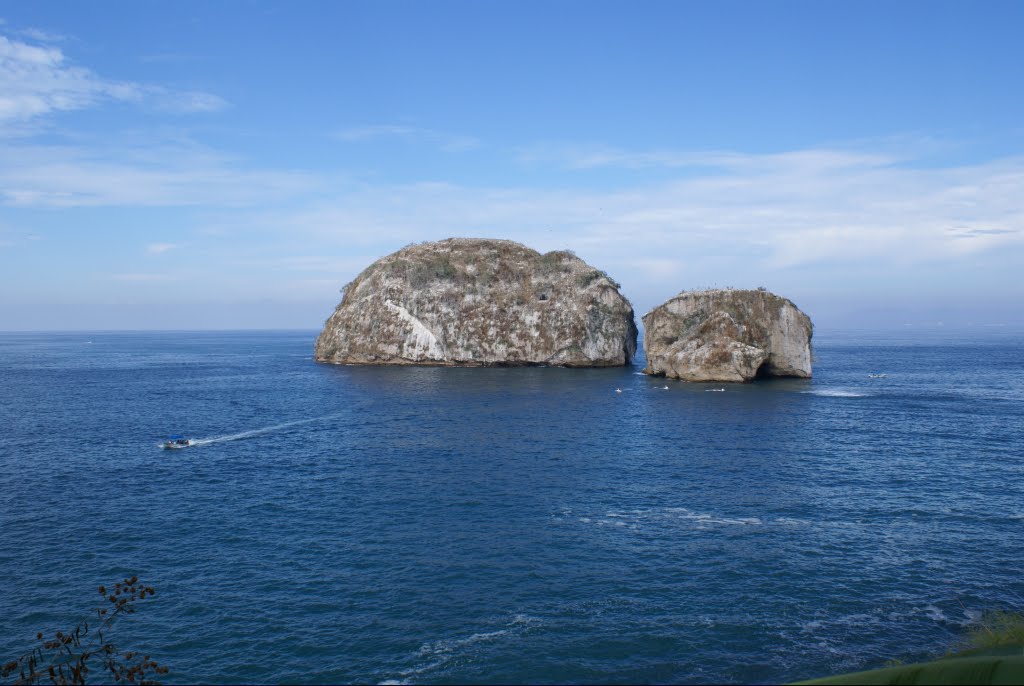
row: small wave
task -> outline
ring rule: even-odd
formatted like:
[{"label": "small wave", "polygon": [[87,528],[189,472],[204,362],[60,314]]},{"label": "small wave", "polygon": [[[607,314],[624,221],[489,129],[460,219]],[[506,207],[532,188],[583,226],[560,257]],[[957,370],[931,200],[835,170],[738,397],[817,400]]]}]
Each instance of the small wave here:
[{"label": "small wave", "polygon": [[975,627],[979,625],[985,615],[983,611],[976,609],[962,608],[960,614],[962,618],[949,617],[948,621],[953,624],[964,628]]},{"label": "small wave", "polygon": [[445,639],[424,643],[416,653],[417,658],[426,658],[425,662],[399,673],[399,680],[391,679],[379,682],[383,684],[406,684],[411,680],[420,681],[420,675],[445,667],[451,661],[461,657],[468,651],[472,650],[474,646],[521,636],[534,625],[540,623],[540,619],[521,613],[513,615],[506,623],[504,627],[493,631],[476,633],[464,638]]},{"label": "small wave", "polygon": [[811,620],[800,624],[800,630],[804,633],[816,633],[822,628],[823,624],[823,620]]},{"label": "small wave", "polygon": [[422,656],[436,654],[449,653],[456,649],[463,648],[478,643],[486,641],[492,641],[498,638],[509,634],[509,629],[503,629],[491,632],[477,633],[465,638],[460,639],[442,640],[425,644],[419,649],[418,654]]},{"label": "small wave", "polygon": [[843,389],[811,389],[813,390],[802,391],[800,392],[827,397],[849,397],[853,398],[858,397],[868,397],[867,393]]},{"label": "small wave", "polygon": [[607,526],[626,527],[635,531],[641,526],[662,526],[669,525],[673,522],[683,522],[703,528],[709,525],[734,526],[793,526],[808,525],[807,521],[789,518],[766,519],[754,516],[742,517],[730,517],[698,512],[682,507],[667,507],[654,510],[610,511],[601,516],[577,517],[578,521],[584,524],[594,524],[598,526]]},{"label": "small wave", "polygon": [[948,615],[939,607],[931,602],[923,605],[896,607],[876,607],[866,611],[846,614],[834,614],[823,615],[819,612],[812,616],[797,621],[796,630],[814,640],[829,641],[836,636],[853,632],[877,631],[897,626],[905,626],[910,622],[931,622],[942,625],[966,626],[971,623],[972,611],[964,609],[963,620]]},{"label": "small wave", "polygon": [[974,610],[963,609],[963,619],[954,618],[947,615],[945,611],[933,604],[929,604],[921,606],[915,606],[902,610],[890,611],[884,615],[884,619],[893,622],[905,622],[909,620],[924,618],[933,622],[944,624],[950,624],[958,626],[969,626],[976,615]]},{"label": "small wave", "polygon": [[950,621],[946,614],[939,608],[930,604],[920,609],[921,611],[926,617],[935,621],[949,622]]}]

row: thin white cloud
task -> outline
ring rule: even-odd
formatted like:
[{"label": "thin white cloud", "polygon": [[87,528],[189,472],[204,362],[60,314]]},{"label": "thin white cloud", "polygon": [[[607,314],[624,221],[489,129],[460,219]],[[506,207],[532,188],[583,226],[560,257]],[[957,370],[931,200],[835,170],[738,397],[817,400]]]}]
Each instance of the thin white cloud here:
[{"label": "thin white cloud", "polygon": [[352,266],[351,260],[321,255],[304,255],[283,257],[262,263],[271,268],[292,271],[322,273],[336,273],[340,270]]},{"label": "thin white cloud", "polygon": [[16,32],[20,35],[38,42],[51,43],[63,42],[67,40],[67,36],[57,33],[50,32],[35,28],[27,28]]},{"label": "thin white cloud", "polygon": [[337,132],[335,135],[338,139],[346,141],[363,141],[381,137],[394,136],[409,136],[418,131],[415,127],[396,125],[372,125],[348,128]]},{"label": "thin white cloud", "polygon": [[206,59],[203,56],[189,53],[177,52],[164,52],[140,56],[139,60],[144,63],[183,63],[199,61]]},{"label": "thin white cloud", "polygon": [[[675,264],[697,265],[711,257],[771,270],[834,262],[905,266],[1024,246],[1024,209],[1019,202],[1019,189],[1024,187],[1024,158],[1008,158],[975,165],[923,168],[896,165],[890,156],[814,149],[773,155],[724,154],[729,166],[708,174],[596,192],[553,188],[480,188],[441,183],[364,187],[339,193],[335,202],[292,213],[272,213],[265,218],[281,231],[309,237],[311,241],[363,246],[468,235],[514,238],[542,249],[576,247],[649,275],[670,274]],[[246,219],[258,225],[260,218]]]},{"label": "thin white cloud", "polygon": [[133,282],[154,282],[171,280],[172,277],[166,274],[152,273],[119,273],[109,275],[109,278],[116,281]]},{"label": "thin white cloud", "polygon": [[0,144],[0,205],[24,207],[177,206],[215,205],[222,207],[238,207],[262,204],[296,196],[320,188],[324,181],[303,172],[253,170],[238,161],[193,144],[155,140],[150,143],[138,140],[130,147],[49,146],[26,144]]},{"label": "thin white cloud", "polygon": [[[191,206],[204,208],[203,240],[229,247],[223,254],[241,272],[250,271],[254,290],[302,282],[297,290],[307,294],[333,280],[340,286],[374,258],[410,242],[460,236],[511,238],[541,250],[571,248],[630,288],[647,283],[652,294],[694,285],[772,285],[764,276],[827,271],[836,265],[867,280],[881,272],[910,276],[931,264],[960,265],[1024,253],[1024,211],[1019,198],[1024,182],[1024,157],[1009,157],[976,164],[916,167],[908,156],[867,149],[807,149],[764,155],[729,152],[677,154],[674,159],[692,161],[693,168],[672,167],[657,181],[631,182],[627,173],[618,184],[591,191],[554,183],[547,173],[545,186],[480,187],[446,182],[403,184],[357,184],[340,175],[257,169],[192,143],[137,143],[116,149],[78,146],[0,145],[0,204],[31,208],[126,206]],[[132,280],[146,267],[127,266],[118,280]],[[178,236],[159,235],[169,246]]]},{"label": "thin white cloud", "polygon": [[146,246],[146,253],[152,255],[156,255],[164,253],[179,247],[177,244],[169,243],[154,243]]},{"label": "thin white cloud", "polygon": [[20,134],[30,125],[53,113],[85,109],[107,102],[127,102],[148,103],[157,108],[184,113],[216,111],[226,106],[226,102],[217,96],[199,92],[179,92],[159,86],[104,78],[87,68],[70,63],[61,49],[51,44],[54,37],[35,31],[32,44],[0,35],[0,134]]},{"label": "thin white cloud", "polygon": [[124,100],[138,98],[138,89],[132,84],[103,80],[87,69],[67,64],[60,49],[50,46],[30,44],[0,36],[0,125],[26,122],[54,111],[82,109],[104,99]]},{"label": "thin white cloud", "polygon": [[222,98],[213,94],[196,91],[174,91],[157,87],[147,87],[144,92],[149,95],[154,106],[159,109],[169,112],[183,114],[216,112],[228,108],[228,102]]},{"label": "thin white cloud", "polygon": [[364,142],[382,138],[395,137],[412,142],[423,142],[435,145],[447,152],[457,152],[470,150],[480,147],[480,142],[476,137],[448,133],[414,126],[395,124],[379,124],[347,128],[336,132],[333,137],[348,142]]},{"label": "thin white cloud", "polygon": [[866,152],[836,149],[815,149],[756,155],[727,151],[686,151],[664,150],[630,151],[604,146],[543,145],[520,149],[517,158],[522,163],[553,164],[565,169],[580,170],[603,168],[638,169],[652,168],[710,170],[737,172],[776,169],[781,165],[790,168],[812,168],[820,172],[858,167],[866,165],[879,166],[894,164],[907,158],[893,153]]}]

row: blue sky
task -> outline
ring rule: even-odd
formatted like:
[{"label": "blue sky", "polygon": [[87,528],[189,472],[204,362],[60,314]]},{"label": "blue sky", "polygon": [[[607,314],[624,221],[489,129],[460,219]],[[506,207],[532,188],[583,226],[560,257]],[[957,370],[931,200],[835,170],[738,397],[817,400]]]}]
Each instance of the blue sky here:
[{"label": "blue sky", "polygon": [[683,289],[709,286],[766,287],[797,302],[822,326],[1021,325],[1024,257],[1024,3],[718,2],[710,3],[180,2],[0,2],[0,329],[217,328],[318,328],[334,307],[340,287],[372,261],[411,242],[462,236],[507,237],[543,251],[568,248],[618,279],[640,315]]}]

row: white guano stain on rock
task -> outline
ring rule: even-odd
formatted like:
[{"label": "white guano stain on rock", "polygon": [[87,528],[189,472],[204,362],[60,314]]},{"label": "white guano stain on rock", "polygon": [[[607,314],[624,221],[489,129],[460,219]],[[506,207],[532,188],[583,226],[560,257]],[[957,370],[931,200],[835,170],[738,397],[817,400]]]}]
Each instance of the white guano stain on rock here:
[{"label": "white guano stain on rock", "polygon": [[439,342],[433,332],[428,328],[417,318],[411,314],[403,307],[388,300],[384,300],[387,308],[410,326],[412,334],[403,342],[401,355],[411,360],[422,361],[430,360],[435,361],[443,361],[446,356],[443,346]]}]

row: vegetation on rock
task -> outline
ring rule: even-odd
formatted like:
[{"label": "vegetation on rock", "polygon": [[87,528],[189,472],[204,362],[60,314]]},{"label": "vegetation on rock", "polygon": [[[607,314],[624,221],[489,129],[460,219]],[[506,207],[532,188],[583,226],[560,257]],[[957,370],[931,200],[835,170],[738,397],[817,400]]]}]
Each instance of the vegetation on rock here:
[{"label": "vegetation on rock", "polygon": [[487,239],[450,239],[411,245],[374,262],[343,289],[344,296],[316,342],[315,357],[320,362],[355,364],[417,364],[479,366],[546,365],[577,366],[621,366],[629,363],[635,353],[637,332],[631,305],[618,291],[617,283],[567,250],[542,254],[512,241]]}]

